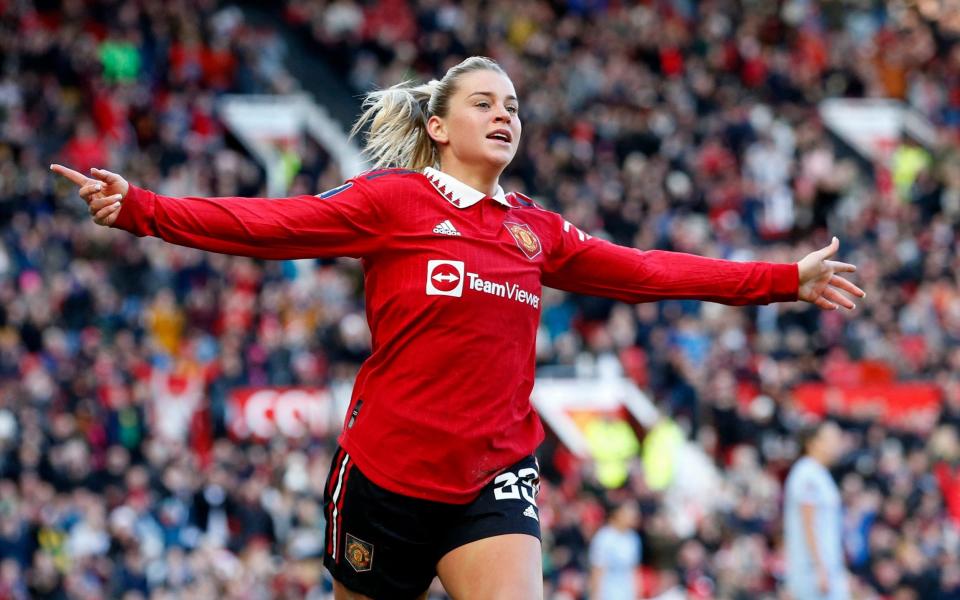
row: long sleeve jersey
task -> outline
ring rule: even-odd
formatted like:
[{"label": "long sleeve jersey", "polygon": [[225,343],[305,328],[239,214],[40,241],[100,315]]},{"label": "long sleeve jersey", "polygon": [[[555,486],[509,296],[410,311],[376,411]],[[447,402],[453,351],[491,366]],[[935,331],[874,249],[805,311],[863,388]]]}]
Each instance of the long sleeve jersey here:
[{"label": "long sleeve jersey", "polygon": [[529,400],[534,381],[536,334],[540,317],[542,286],[636,303],[665,299],[696,299],[738,305],[797,300],[798,265],[719,260],[680,253],[632,249],[589,235],[519,193],[486,195],[441,172],[427,168],[424,172],[396,169],[366,172],[327,192],[281,199],[166,197],[131,185],[114,226],[140,236],[157,236],[169,242],[210,251],[268,259],[289,259],[346,256],[360,258],[364,271],[366,317],[372,334],[372,353],[359,369],[339,440],[361,471],[376,484],[396,493],[447,503],[469,503],[496,474],[537,448],[545,432]]}]

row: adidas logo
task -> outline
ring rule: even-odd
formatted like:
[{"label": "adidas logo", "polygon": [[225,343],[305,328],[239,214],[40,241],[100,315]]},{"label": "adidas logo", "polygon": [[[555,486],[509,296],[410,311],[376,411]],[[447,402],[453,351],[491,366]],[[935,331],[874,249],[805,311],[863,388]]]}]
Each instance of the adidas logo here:
[{"label": "adidas logo", "polygon": [[523,511],[523,515],[532,518],[537,521],[540,521],[533,506],[529,506]]},{"label": "adidas logo", "polygon": [[434,227],[433,231],[434,233],[450,235],[461,235],[459,231],[455,228],[449,220],[445,220]]}]

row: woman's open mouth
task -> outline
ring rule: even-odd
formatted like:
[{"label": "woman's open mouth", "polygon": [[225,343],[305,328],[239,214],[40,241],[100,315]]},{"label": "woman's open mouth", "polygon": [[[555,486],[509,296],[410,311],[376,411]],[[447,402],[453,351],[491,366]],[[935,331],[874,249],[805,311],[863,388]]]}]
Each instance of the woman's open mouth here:
[{"label": "woman's open mouth", "polygon": [[489,139],[510,145],[512,141],[512,135],[510,131],[505,129],[499,129],[492,132],[486,136],[488,140]]}]

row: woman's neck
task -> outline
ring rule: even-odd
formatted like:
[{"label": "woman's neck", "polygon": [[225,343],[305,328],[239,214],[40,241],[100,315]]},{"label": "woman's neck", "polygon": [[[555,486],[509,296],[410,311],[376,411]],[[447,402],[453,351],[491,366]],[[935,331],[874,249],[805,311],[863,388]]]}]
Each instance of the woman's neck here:
[{"label": "woman's neck", "polygon": [[479,169],[475,167],[471,168],[456,161],[452,160],[448,160],[441,163],[440,170],[469,186],[489,196],[493,196],[496,192],[499,185],[498,181],[500,173],[483,169]]}]

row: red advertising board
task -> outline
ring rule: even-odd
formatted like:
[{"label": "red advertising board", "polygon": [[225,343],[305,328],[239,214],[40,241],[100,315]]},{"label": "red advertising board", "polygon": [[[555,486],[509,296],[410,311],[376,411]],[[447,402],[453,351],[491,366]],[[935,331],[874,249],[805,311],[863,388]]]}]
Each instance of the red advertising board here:
[{"label": "red advertising board", "polygon": [[229,410],[230,433],[240,439],[252,438],[267,439],[277,436],[297,438],[307,435],[316,436],[328,435],[334,426],[339,427],[340,423],[333,424],[334,403],[329,390],[317,388],[240,388],[231,392]]},{"label": "red advertising board", "polygon": [[939,408],[941,401],[941,392],[939,387],[931,383],[891,382],[879,384],[867,384],[851,386],[832,386],[819,383],[801,384],[794,389],[794,398],[802,409],[821,416],[827,412],[845,414],[874,415],[891,424],[924,413],[935,413]]}]

